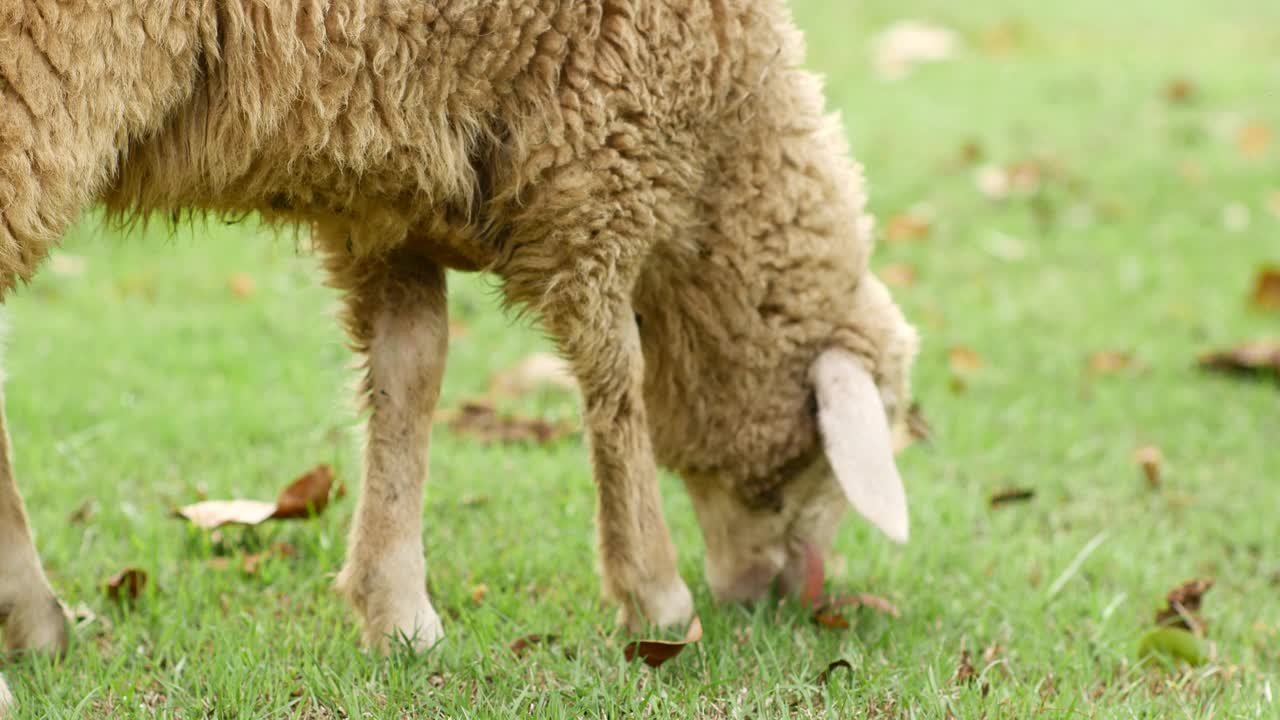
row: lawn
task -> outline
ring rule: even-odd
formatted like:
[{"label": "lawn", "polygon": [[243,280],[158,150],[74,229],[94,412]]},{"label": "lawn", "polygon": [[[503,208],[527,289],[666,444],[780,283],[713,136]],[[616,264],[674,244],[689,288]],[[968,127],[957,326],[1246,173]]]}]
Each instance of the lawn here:
[{"label": "lawn", "polygon": [[[912,542],[900,548],[851,516],[838,537],[830,586],[880,594],[900,607],[901,618],[860,610],[847,631],[815,625],[794,603],[715,608],[703,579],[701,538],[677,478],[663,477],[667,512],[706,632],[701,642],[657,671],[626,662],[593,573],[593,489],[579,435],[544,447],[485,445],[438,427],[425,515],[430,589],[449,636],[432,654],[378,659],[359,652],[353,615],[329,589],[342,560],[358,474],[350,360],[312,257],[248,224],[117,238],[86,218],[38,280],[8,301],[7,402],[19,478],[53,586],[82,617],[65,660],[10,659],[3,671],[23,707],[17,717],[624,717],[1280,718],[1280,395],[1276,383],[1208,374],[1195,367],[1200,352],[1280,332],[1280,312],[1250,307],[1254,274],[1280,256],[1280,3],[1264,0],[1037,3],[1008,0],[801,0],[792,4],[809,37],[811,65],[827,75],[830,107],[843,113],[855,153],[866,166],[882,238],[873,262],[896,279],[895,294],[924,337],[915,387],[934,434],[899,457],[912,508]],[[484,277],[451,278],[453,334],[442,408],[484,392],[493,374],[546,345],[534,325],[502,314]],[[324,462],[354,491],[314,520],[224,531],[218,541],[170,516],[173,507],[205,496],[271,499],[291,478]],[[1212,658],[1195,669],[1139,667],[1136,647],[1171,587],[1203,575],[1217,580],[1203,602]],[[878,78],[868,58],[878,32],[907,17],[955,29],[963,48],[892,83]],[[145,569],[152,582],[132,607],[109,601],[101,583],[127,565]],[[576,418],[574,398],[550,392],[507,402],[506,409],[558,419]],[[1132,454],[1148,444],[1163,452],[1158,485],[1147,483]],[[278,542],[296,548],[245,573],[240,556]],[[557,633],[560,641],[516,657],[508,643],[530,633]],[[988,497],[1008,487],[1035,491],[1029,500],[992,509]],[[1026,187],[1004,198],[991,196],[1009,165]],[[1097,352],[1123,353],[1114,371],[1090,367]],[[815,676],[837,658],[852,664],[819,685]],[[977,677],[956,677],[966,651]]]}]

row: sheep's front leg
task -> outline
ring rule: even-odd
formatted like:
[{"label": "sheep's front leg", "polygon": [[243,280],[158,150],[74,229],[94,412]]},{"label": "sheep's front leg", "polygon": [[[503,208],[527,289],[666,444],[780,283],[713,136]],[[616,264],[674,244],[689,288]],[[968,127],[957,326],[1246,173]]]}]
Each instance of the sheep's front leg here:
[{"label": "sheep's front leg", "polygon": [[363,617],[364,643],[385,653],[389,642],[403,640],[417,650],[427,649],[444,637],[441,622],[428,597],[422,535],[423,490],[426,477],[431,415],[438,399],[447,350],[447,320],[444,273],[438,266],[413,258],[394,257],[372,267],[347,267],[334,273],[339,285],[347,289],[347,325],[358,347],[367,354],[367,373],[361,395],[371,410],[367,428],[363,482],[344,566],[336,585]]},{"label": "sheep's front leg", "polygon": [[[572,293],[543,307],[544,319],[571,364],[583,394],[585,419],[597,492],[598,555],[605,597],[620,603],[618,621],[632,631],[641,630],[647,622],[664,628],[686,624],[693,612],[692,598],[677,569],[675,551],[663,514],[656,465],[651,447],[643,394],[644,361],[633,311],[624,294],[573,298]],[[589,293],[601,288],[585,288]]]},{"label": "sheep's front leg", "polygon": [[10,454],[10,442],[4,422],[3,394],[0,390],[0,627],[3,631],[4,650],[41,650],[60,652],[67,644],[66,622],[60,604],[50,587],[40,563],[27,522],[23,502],[16,486]]}]

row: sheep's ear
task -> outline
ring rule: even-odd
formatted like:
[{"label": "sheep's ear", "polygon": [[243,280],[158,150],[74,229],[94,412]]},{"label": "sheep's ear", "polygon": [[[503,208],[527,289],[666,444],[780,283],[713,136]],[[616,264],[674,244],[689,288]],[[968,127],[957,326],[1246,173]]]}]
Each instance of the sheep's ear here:
[{"label": "sheep's ear", "polygon": [[819,427],[826,456],[844,493],[857,511],[894,541],[905,543],[908,537],[908,512],[903,484],[896,466],[886,411],[875,381],[860,360],[845,351],[827,349],[814,363],[811,369],[811,378],[817,397]]}]

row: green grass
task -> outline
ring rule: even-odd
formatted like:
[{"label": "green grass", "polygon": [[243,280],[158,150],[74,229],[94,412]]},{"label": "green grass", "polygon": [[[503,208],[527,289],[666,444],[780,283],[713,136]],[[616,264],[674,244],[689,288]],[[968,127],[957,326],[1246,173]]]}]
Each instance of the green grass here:
[{"label": "green grass", "polygon": [[[925,339],[916,377],[919,398],[937,436],[900,458],[913,508],[913,542],[899,549],[854,519],[839,533],[834,584],[884,594],[902,607],[900,620],[865,614],[845,633],[816,627],[791,605],[713,608],[703,578],[697,525],[676,478],[664,477],[668,514],[707,632],[700,645],[656,672],[625,663],[593,573],[593,490],[579,438],[541,449],[485,448],[441,429],[434,443],[426,518],[431,595],[447,622],[448,641],[429,656],[376,659],[359,653],[353,616],[328,588],[343,556],[351,497],[314,521],[223,533],[233,548],[287,541],[298,555],[268,562],[255,576],[208,567],[214,544],[167,514],[198,495],[266,498],[315,462],[331,462],[350,486],[358,480],[348,354],[330,314],[337,297],[320,287],[314,262],[288,243],[233,226],[158,237],[106,238],[90,220],[68,238],[65,251],[86,259],[82,276],[46,273],[9,302],[8,409],[20,480],[53,585],[70,605],[85,604],[99,617],[77,631],[71,654],[58,664],[22,658],[4,666],[25,717],[632,717],[876,716],[923,717],[1280,718],[1280,539],[1274,527],[1280,508],[1280,398],[1274,385],[1203,375],[1192,366],[1199,351],[1279,332],[1280,316],[1249,310],[1246,298],[1257,266],[1280,262],[1280,221],[1266,201],[1280,186],[1280,147],[1252,160],[1236,149],[1233,127],[1254,120],[1280,132],[1280,5],[1266,0],[1072,3],[806,0],[794,4],[809,37],[812,66],[828,74],[830,106],[843,112],[881,221],[923,202],[938,216],[927,239],[880,244],[875,264],[911,263],[919,279],[894,291]],[[543,344],[536,330],[502,315],[484,279],[454,277],[451,313],[468,330],[452,343],[443,407],[484,390],[490,375]],[[1203,573],[1219,579],[1205,601],[1215,659],[1192,672],[1136,668],[1136,643],[1168,588]],[[866,62],[873,35],[901,16],[955,27],[968,49],[894,84],[877,81]],[[957,162],[966,143],[976,143],[992,164],[1031,160],[1061,168],[1034,197],[995,202],[976,190],[973,167]],[[147,569],[155,587],[130,611],[107,601],[99,584],[127,564]],[[1165,451],[1163,486],[1148,490],[1130,454],[1148,442]],[[1139,367],[1099,378],[1085,371],[1090,352],[1131,352]],[[985,362],[960,385],[948,367],[948,347],[970,346]],[[561,644],[517,660],[505,646],[533,632],[561,634]],[[1032,501],[992,512],[986,497],[1005,485],[1034,488]],[[1015,41],[1003,55],[984,50],[984,34],[1010,20]],[[526,399],[524,409],[572,417],[571,398]],[[967,648],[984,681],[955,687],[950,679]],[[1193,103],[1169,104],[1164,89],[1177,76],[1194,83]],[[1054,596],[1049,589],[1088,543],[1102,540]],[[233,273],[250,272],[257,290],[239,299],[227,287]],[[821,688],[812,679],[838,657],[854,665]],[[1227,229],[1223,209],[1238,203],[1250,212],[1247,228]],[[67,515],[89,500],[95,512],[86,524],[71,523]],[[1203,181],[1185,179],[1185,164],[1200,168]]]}]

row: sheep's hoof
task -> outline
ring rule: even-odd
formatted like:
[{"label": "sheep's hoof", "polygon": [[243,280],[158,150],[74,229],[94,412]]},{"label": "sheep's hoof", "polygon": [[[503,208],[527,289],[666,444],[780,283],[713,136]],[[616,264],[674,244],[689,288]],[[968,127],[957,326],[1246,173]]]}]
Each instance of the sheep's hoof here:
[{"label": "sheep's hoof", "polygon": [[682,579],[677,577],[659,590],[646,593],[636,592],[623,600],[617,614],[617,623],[631,633],[639,633],[650,627],[656,627],[661,629],[682,628],[688,625],[694,614],[694,608],[691,593]]},{"label": "sheep's hoof", "polygon": [[38,651],[60,654],[66,650],[68,643],[67,618],[59,601],[54,595],[41,593],[32,598],[14,603],[5,607],[0,604],[0,625],[3,629],[5,651]]},{"label": "sheep's hoof", "polygon": [[406,647],[417,653],[428,651],[444,638],[444,630],[442,622],[424,593],[417,607],[402,609],[398,612],[385,614],[377,618],[366,619],[363,636],[363,642],[365,647],[386,657],[394,647]]}]

